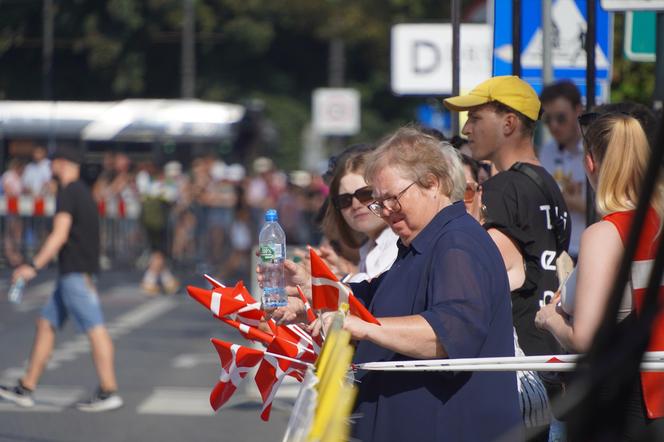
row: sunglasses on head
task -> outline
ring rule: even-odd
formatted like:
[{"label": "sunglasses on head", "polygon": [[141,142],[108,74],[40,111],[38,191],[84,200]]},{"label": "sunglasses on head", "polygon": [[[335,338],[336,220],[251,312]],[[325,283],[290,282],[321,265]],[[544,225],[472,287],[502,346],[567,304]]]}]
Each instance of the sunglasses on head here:
[{"label": "sunglasses on head", "polygon": [[542,119],[544,123],[544,124],[549,125],[554,122],[558,125],[561,125],[565,124],[568,120],[567,115],[563,113],[553,113],[549,114],[545,113]]},{"label": "sunglasses on head", "polygon": [[592,112],[587,112],[582,114],[578,117],[578,121],[583,139],[586,146],[589,146],[589,141],[587,138],[588,129],[592,124],[601,119],[615,115],[631,116],[628,112],[618,111],[616,112],[608,112],[604,113]]},{"label": "sunglasses on head", "polygon": [[374,199],[372,195],[373,190],[370,186],[366,186],[356,190],[354,193],[346,193],[338,195],[336,198],[333,198],[333,202],[336,208],[340,210],[346,209],[352,205],[353,198],[356,198],[361,204],[365,205],[370,202]]}]

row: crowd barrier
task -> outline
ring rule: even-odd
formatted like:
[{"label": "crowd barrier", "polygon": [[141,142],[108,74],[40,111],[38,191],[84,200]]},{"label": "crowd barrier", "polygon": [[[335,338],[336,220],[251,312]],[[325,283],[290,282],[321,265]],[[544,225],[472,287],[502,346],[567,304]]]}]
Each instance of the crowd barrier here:
[{"label": "crowd barrier", "polygon": [[[0,196],[0,241],[4,245],[0,250],[0,267],[10,267],[34,255],[52,228],[52,221],[56,208],[55,196],[37,197],[27,195],[16,197]],[[102,267],[133,266],[146,250],[147,245],[140,222],[141,205],[139,199],[110,198],[97,202],[100,219],[101,252]]]}]

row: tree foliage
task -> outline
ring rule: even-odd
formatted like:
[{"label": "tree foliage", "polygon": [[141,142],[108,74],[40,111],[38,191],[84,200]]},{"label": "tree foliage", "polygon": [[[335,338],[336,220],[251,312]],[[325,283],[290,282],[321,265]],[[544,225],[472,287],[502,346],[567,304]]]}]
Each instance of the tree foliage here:
[{"label": "tree foliage", "polygon": [[[266,111],[276,124],[281,140],[278,159],[287,165],[295,165],[299,151],[301,129],[308,123],[312,89],[328,85],[329,41],[340,38],[345,44],[345,84],[362,92],[363,132],[348,142],[375,140],[388,131],[414,118],[414,106],[423,101],[418,98],[394,97],[390,90],[389,63],[390,28],[393,24],[407,22],[444,22],[449,20],[449,2],[421,0],[194,0],[196,29],[196,96],[201,99],[237,102],[260,97],[266,104]],[[133,97],[156,98],[177,98],[180,94],[181,33],[183,18],[183,0],[53,0],[55,5],[55,48],[53,62],[53,95],[58,100],[113,100]],[[0,0],[0,99],[40,99],[42,95],[42,0]],[[614,70],[614,98],[649,101],[654,77],[651,66],[626,63],[617,55]],[[464,6],[476,5],[479,0],[465,0]]]}]

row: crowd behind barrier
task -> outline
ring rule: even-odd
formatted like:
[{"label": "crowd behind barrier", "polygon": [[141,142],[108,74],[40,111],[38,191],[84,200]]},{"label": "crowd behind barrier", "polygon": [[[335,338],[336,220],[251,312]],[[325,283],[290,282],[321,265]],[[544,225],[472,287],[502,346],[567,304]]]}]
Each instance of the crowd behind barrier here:
[{"label": "crowd behind barrier", "polygon": [[[104,155],[101,171],[91,187],[98,206],[102,241],[101,268],[145,268],[155,241],[151,234],[157,233],[167,260],[176,273],[189,271],[210,272],[224,278],[247,278],[251,249],[255,245],[266,208],[277,208],[280,214],[280,223],[286,232],[289,244],[317,243],[320,238],[314,219],[327,194],[327,189],[320,175],[304,171],[287,172],[276,168],[271,160],[263,157],[254,161],[249,171],[240,164],[226,164],[220,159],[212,155],[195,158],[187,168],[175,160],[161,165],[152,162],[134,163],[128,154],[121,152],[109,152]],[[56,209],[55,193],[56,185],[50,176],[49,162],[41,148],[36,148],[31,162],[26,158],[10,158],[0,186],[0,234],[3,246],[0,252],[0,268],[11,268],[30,260],[50,230]],[[41,173],[37,181],[31,175],[38,166]]]}]

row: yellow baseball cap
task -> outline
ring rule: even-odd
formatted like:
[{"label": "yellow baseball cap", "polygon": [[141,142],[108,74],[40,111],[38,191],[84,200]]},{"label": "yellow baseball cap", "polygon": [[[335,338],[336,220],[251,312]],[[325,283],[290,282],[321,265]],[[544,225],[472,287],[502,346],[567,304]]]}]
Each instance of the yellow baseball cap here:
[{"label": "yellow baseball cap", "polygon": [[447,108],[456,111],[466,111],[474,107],[493,101],[497,101],[523,114],[534,121],[538,120],[541,104],[537,94],[529,84],[516,76],[499,76],[488,79],[477,86],[466,95],[462,95],[445,99],[444,103]]}]

